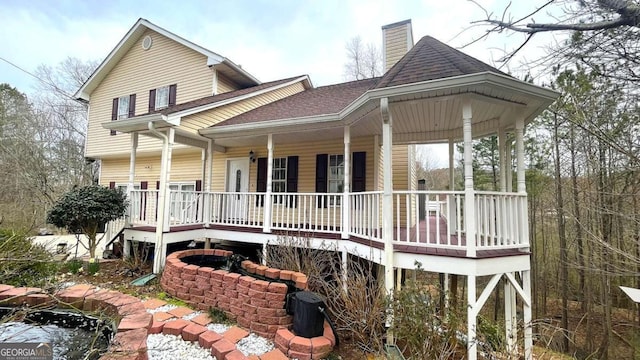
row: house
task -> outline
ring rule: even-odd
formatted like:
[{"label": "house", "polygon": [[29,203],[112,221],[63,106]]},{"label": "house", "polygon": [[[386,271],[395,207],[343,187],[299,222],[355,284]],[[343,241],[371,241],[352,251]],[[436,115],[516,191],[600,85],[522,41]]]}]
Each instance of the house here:
[{"label": "house", "polygon": [[[466,276],[468,292],[468,336],[475,339],[477,314],[501,279],[505,277],[505,328],[510,349],[517,339],[516,295],[523,300],[525,357],[531,360],[531,277],[523,135],[524,127],[558,97],[553,91],[520,81],[427,35],[414,44],[410,19],[383,27],[385,74],[379,78],[315,87],[307,75],[263,83],[225,57],[198,46],[146,20],[140,18],[75,95],[90,104],[86,156],[101,159],[100,184],[127,188],[131,202],[128,216],[122,225],[126,242],[141,241],[155,245],[154,272],[162,269],[168,244],[194,239],[260,244],[264,249],[284,233],[303,233],[314,247],[325,241],[334,244],[346,261],[349,253],[384,266],[384,286],[393,292],[396,275],[420,262],[426,271]],[[417,190],[414,154],[416,144],[449,143],[450,189]],[[473,189],[472,139],[498,134],[500,158],[500,192],[486,192]],[[453,144],[464,141],[464,189],[454,189]],[[478,297],[475,283],[480,276],[491,278]],[[469,341],[469,359],[476,359],[476,341]],[[515,152],[515,191],[512,187],[512,148]]]}]

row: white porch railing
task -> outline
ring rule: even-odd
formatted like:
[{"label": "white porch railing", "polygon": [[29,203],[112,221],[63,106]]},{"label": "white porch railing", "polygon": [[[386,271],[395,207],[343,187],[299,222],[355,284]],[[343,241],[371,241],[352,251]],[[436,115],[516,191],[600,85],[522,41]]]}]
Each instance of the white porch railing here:
[{"label": "white porch railing", "polygon": [[[170,226],[200,224],[209,224],[244,227],[263,228],[266,220],[271,230],[301,231],[331,233],[342,233],[346,221],[346,234],[382,243],[382,216],[390,216],[394,219],[393,242],[398,245],[466,250],[469,238],[465,231],[467,224],[464,216],[466,199],[463,191],[393,191],[393,214],[382,214],[382,191],[352,193],[348,195],[348,213],[344,214],[344,195],[339,193],[272,193],[271,202],[265,201],[266,193],[258,193],[171,191],[169,195],[169,209],[166,221]],[[518,193],[484,192],[476,191],[473,200],[474,218],[476,233],[473,240],[477,250],[519,248],[528,247],[527,210],[527,196]],[[157,214],[157,190],[133,190],[130,199],[130,224],[155,226]],[[265,204],[270,204],[270,219],[265,219]]]}]

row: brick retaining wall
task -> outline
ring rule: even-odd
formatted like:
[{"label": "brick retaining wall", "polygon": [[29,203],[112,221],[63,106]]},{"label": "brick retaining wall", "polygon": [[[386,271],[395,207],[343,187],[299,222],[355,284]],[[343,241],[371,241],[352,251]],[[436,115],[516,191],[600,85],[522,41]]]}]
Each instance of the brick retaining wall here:
[{"label": "brick retaining wall", "polygon": [[[161,280],[162,287],[171,295],[182,300],[199,309],[206,310],[214,307],[224,311],[229,318],[235,320],[238,325],[259,335],[273,340],[279,328],[288,328],[292,323],[292,317],[286,314],[285,305],[287,290],[287,285],[281,282],[260,280],[253,277],[229,272],[225,270],[216,270],[210,267],[186,264],[180,259],[189,256],[210,255],[229,257],[233,253],[229,251],[216,249],[200,249],[175,252],[168,256]],[[276,269],[256,264],[250,261],[243,261],[241,267],[251,274],[256,274],[269,279],[290,280],[298,290],[307,290],[307,275],[298,272]]]}]

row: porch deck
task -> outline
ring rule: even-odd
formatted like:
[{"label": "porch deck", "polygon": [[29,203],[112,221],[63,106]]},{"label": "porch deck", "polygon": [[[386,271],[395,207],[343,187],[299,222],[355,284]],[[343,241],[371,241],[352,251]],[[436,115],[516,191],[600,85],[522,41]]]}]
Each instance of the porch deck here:
[{"label": "porch deck", "polygon": [[[447,220],[442,216],[430,215],[420,221],[417,227],[412,227],[407,235],[407,229],[401,229],[394,233],[394,251],[409,254],[430,255],[463,258],[469,258],[466,251],[466,235],[449,235],[447,228]],[[341,239],[339,228],[328,232],[326,228],[307,226],[303,226],[304,230],[294,231],[297,236],[329,240],[350,241],[377,249],[383,250],[385,245],[381,241],[354,235],[350,235],[348,239]],[[249,234],[263,234],[262,229],[248,224],[225,225],[211,224],[207,225],[198,224],[171,226],[169,233],[177,233],[203,229],[230,231]],[[470,258],[480,259],[521,255],[529,253],[518,248],[486,249],[482,248],[477,250],[476,255]],[[147,232],[156,232],[156,226],[132,226],[132,230]],[[281,235],[292,234],[289,230],[272,230],[271,235]],[[449,239],[449,245],[461,248],[448,248],[438,247],[438,244],[446,243]]]}]

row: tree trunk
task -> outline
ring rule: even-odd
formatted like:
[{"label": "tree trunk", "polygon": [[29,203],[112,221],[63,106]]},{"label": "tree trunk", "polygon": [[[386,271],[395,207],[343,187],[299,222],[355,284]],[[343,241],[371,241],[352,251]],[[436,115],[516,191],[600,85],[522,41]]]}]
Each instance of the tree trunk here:
[{"label": "tree trunk", "polygon": [[579,294],[581,302],[581,311],[586,313],[586,302],[584,301],[585,287],[585,272],[584,274],[585,265],[583,241],[583,233],[581,211],[579,203],[578,182],[578,177],[576,167],[576,157],[575,134],[575,127],[572,122],[570,125],[570,144],[571,166],[572,194],[574,217],[574,224],[576,235],[576,240],[578,248],[578,261],[579,267],[578,271],[579,279]]}]

